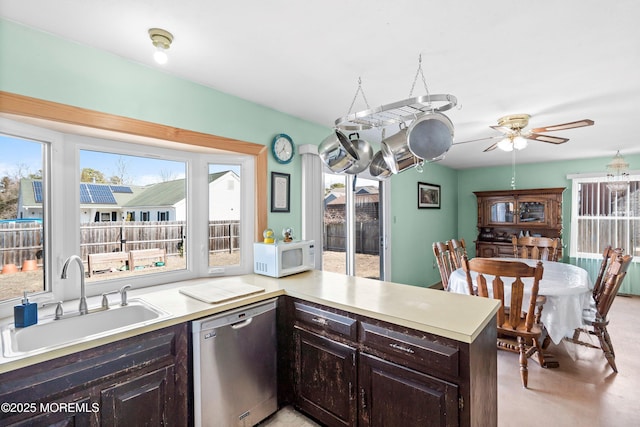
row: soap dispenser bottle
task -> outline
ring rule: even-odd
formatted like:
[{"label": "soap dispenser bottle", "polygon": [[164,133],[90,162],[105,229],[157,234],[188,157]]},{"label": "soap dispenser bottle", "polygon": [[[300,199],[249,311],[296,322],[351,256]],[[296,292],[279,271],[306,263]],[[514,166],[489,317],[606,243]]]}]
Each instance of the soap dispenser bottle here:
[{"label": "soap dispenser bottle", "polygon": [[27,295],[27,291],[24,291],[24,297],[21,305],[14,306],[14,322],[16,328],[20,328],[30,326],[37,323],[37,304],[35,303],[29,302]]}]

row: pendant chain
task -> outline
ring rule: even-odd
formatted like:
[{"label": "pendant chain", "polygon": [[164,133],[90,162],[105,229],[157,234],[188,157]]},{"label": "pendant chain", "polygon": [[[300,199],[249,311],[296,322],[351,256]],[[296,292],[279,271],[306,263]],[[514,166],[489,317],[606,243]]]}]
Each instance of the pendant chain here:
[{"label": "pendant chain", "polygon": [[358,93],[361,93],[362,97],[363,98],[367,108],[367,110],[371,110],[366,97],[362,88],[361,79],[359,76],[358,81],[358,87],[354,95],[352,102],[348,111],[347,115],[351,114],[354,105],[358,95]]},{"label": "pendant chain", "polygon": [[422,68],[422,57],[420,53],[419,57],[419,61],[418,68],[416,72],[412,86],[408,97],[411,98],[417,81],[419,75],[420,75],[426,92],[427,96],[430,97],[430,95]]}]

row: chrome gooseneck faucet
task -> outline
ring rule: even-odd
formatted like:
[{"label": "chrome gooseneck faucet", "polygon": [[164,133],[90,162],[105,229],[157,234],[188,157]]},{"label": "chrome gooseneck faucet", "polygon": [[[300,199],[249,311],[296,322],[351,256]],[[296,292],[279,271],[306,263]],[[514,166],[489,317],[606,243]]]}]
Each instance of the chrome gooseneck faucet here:
[{"label": "chrome gooseneck faucet", "polygon": [[83,263],[81,258],[76,255],[71,255],[65,262],[62,270],[61,279],[67,279],[67,272],[69,265],[72,261],[76,261],[79,267],[80,271],[81,297],[80,295],[79,311],[80,315],[84,315],[88,313],[88,309],[86,296],[85,289],[85,272]]}]

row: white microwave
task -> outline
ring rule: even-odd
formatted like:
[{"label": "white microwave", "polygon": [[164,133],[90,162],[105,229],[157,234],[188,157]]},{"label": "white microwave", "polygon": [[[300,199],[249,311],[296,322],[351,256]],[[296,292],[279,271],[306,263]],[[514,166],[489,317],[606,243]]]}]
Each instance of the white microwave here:
[{"label": "white microwave", "polygon": [[315,268],[315,249],[313,240],[307,240],[303,241],[281,242],[271,244],[259,243],[254,243],[254,273],[275,277],[281,277],[309,270]]}]

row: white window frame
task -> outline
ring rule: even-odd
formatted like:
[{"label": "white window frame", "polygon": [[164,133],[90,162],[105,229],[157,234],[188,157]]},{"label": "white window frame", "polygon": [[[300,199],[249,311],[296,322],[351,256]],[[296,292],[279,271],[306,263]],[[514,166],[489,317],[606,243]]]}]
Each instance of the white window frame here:
[{"label": "white window frame", "polygon": [[[80,281],[79,268],[70,269],[69,280],[61,280],[60,275],[64,261],[70,256],[78,253],[80,242],[80,213],[79,192],[80,170],[79,164],[80,150],[87,150],[157,158],[186,162],[187,192],[187,248],[188,258],[186,270],[180,270],[86,283],[87,296],[95,296],[130,284],[134,289],[181,281],[199,277],[244,274],[252,272],[252,246],[255,224],[255,207],[253,201],[255,182],[255,159],[251,155],[231,154],[220,154],[214,150],[209,154],[164,147],[171,146],[163,142],[163,147],[62,133],[0,118],[0,128],[2,133],[20,138],[45,142],[46,152],[43,167],[44,186],[43,195],[50,207],[42,213],[45,224],[45,291],[29,299],[37,303],[43,303],[78,299],[80,295]],[[242,176],[241,244],[243,248],[240,265],[208,268],[208,203],[201,203],[202,199],[193,194],[208,194],[208,163],[240,165]],[[17,298],[0,302],[0,317],[10,317]],[[71,212],[69,206],[76,206]]]},{"label": "white window frame", "polygon": [[[567,178],[572,180],[572,193],[571,224],[570,229],[571,233],[570,250],[570,258],[579,258],[594,259],[601,258],[603,249],[606,244],[610,244],[613,242],[598,242],[599,252],[590,253],[584,252],[578,252],[578,236],[579,188],[581,183],[607,183],[607,178],[606,174],[599,173],[597,174],[580,174],[568,175]],[[632,171],[628,177],[628,181],[640,181],[640,171]],[[615,218],[616,221],[625,221],[636,220],[639,218],[628,215]],[[634,252],[629,248],[624,248],[625,252]],[[626,207],[628,214],[629,204],[628,199]],[[627,231],[631,231],[631,227],[627,227]],[[627,242],[629,240],[627,235]]]}]

